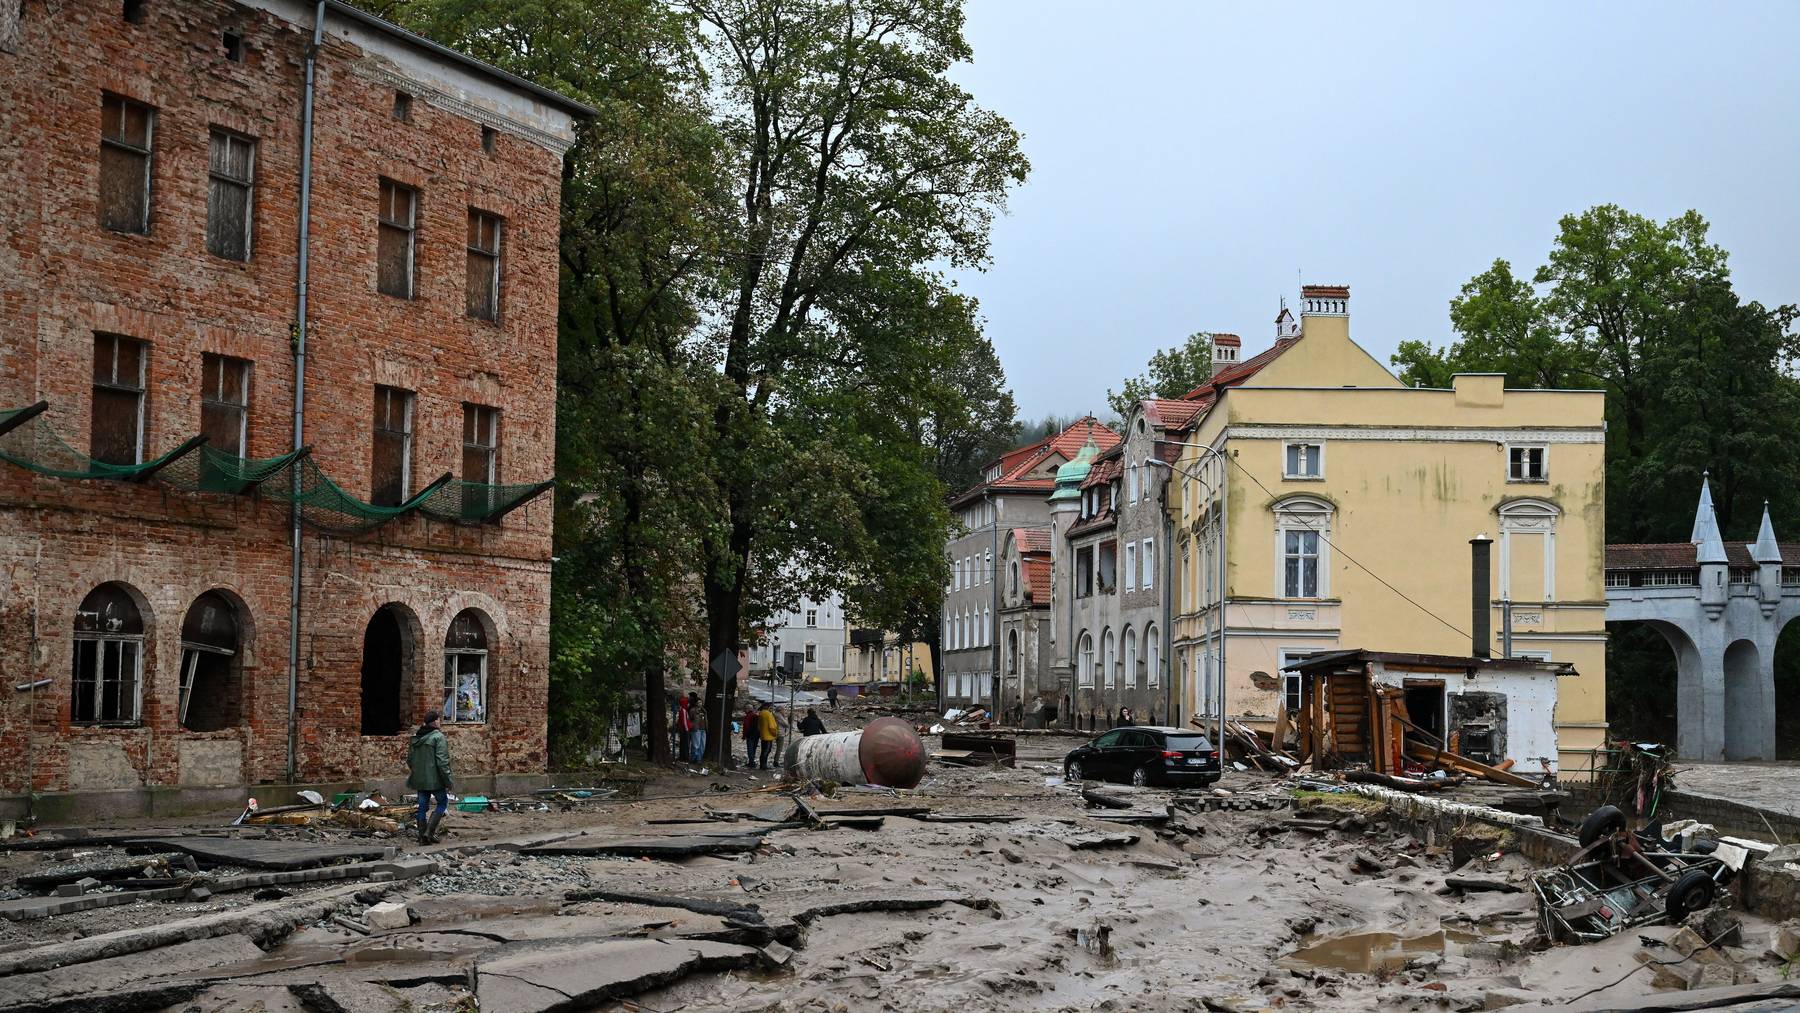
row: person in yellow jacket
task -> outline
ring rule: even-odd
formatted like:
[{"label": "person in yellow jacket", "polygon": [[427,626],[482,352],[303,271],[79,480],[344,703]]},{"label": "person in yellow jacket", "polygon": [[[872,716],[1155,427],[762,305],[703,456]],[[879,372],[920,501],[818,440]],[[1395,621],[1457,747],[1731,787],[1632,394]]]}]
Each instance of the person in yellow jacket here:
[{"label": "person in yellow jacket", "polygon": [[757,726],[760,742],[760,769],[769,769],[769,758],[779,734],[777,719],[770,703],[765,701],[761,705],[757,717]]}]

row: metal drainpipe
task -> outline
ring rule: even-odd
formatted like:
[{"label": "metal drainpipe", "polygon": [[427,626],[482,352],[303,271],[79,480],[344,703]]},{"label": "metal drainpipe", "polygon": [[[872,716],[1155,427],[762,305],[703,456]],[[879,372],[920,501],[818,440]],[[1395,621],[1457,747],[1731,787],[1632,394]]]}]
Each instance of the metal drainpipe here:
[{"label": "metal drainpipe", "polygon": [[[293,449],[298,452],[304,445],[305,362],[308,321],[309,242],[316,61],[321,46],[327,0],[316,3],[312,42],[306,58],[304,84],[297,271],[297,318],[294,341],[295,373],[293,419]],[[299,672],[302,556],[302,536],[299,471],[292,471],[291,565],[288,663],[287,780],[292,785],[297,779],[298,722],[297,707]]]},{"label": "metal drainpipe", "polygon": [[1226,582],[1227,564],[1230,461],[1223,452],[1215,451],[1220,469],[1220,513],[1217,526],[1218,536],[1218,638],[1219,684],[1218,707],[1219,719],[1217,744],[1224,742],[1224,723],[1226,719],[1227,675],[1226,660],[1228,623],[1227,618],[1228,590]]},{"label": "metal drainpipe", "polygon": [[1162,593],[1163,619],[1158,662],[1160,670],[1159,675],[1164,680],[1165,692],[1164,720],[1167,725],[1175,726],[1172,704],[1174,687],[1169,658],[1173,655],[1172,599],[1175,588],[1173,581],[1175,560],[1173,550],[1173,521],[1169,514],[1167,493],[1174,476],[1173,469],[1168,469],[1168,475],[1163,484],[1163,501],[1162,505],[1163,529],[1162,540],[1165,562]]}]

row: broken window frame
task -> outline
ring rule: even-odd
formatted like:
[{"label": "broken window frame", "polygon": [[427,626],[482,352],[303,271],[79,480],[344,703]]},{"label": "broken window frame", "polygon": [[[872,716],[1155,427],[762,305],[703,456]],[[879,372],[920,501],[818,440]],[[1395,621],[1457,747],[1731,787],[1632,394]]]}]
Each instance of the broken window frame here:
[{"label": "broken window frame", "polygon": [[[209,437],[208,446],[217,451],[234,455],[241,459],[248,458],[248,424],[252,377],[250,360],[212,353],[202,353],[202,403],[201,432]],[[211,437],[235,430],[235,449],[230,443]],[[232,389],[226,381],[232,373],[236,373],[236,393],[241,400],[231,401]]]},{"label": "broken window frame", "polygon": [[[102,92],[101,151],[99,173],[98,215],[101,226],[110,231],[128,234],[149,235],[156,114],[154,107],[111,92]],[[115,207],[108,202],[109,163],[121,167],[116,178],[138,177],[131,193],[117,192],[122,197],[135,198],[135,207],[122,205]],[[135,111],[143,116],[142,138],[131,136],[129,114]],[[135,173],[123,172],[133,164],[139,168]]]},{"label": "broken window frame", "polygon": [[1300,672],[1292,670],[1291,666],[1311,653],[1314,649],[1297,649],[1281,648],[1278,654],[1280,665],[1278,671],[1282,681],[1280,703],[1288,712],[1291,717],[1300,711],[1303,700],[1302,677]]},{"label": "broken window frame", "polygon": [[[125,465],[139,465],[144,459],[149,343],[135,338],[104,332],[95,332],[90,429],[90,457],[106,463]],[[109,410],[105,406],[118,403],[127,398],[131,399],[130,422],[133,430],[132,445],[128,460],[119,460],[104,451],[96,439],[101,432],[102,415]],[[121,351],[127,348],[135,349],[136,355],[135,376],[121,376]]]},{"label": "broken window frame", "polygon": [[[406,501],[411,489],[411,458],[416,397],[415,392],[401,388],[377,384],[375,389],[372,423],[370,503],[380,506],[397,506]],[[394,477],[384,484],[382,471],[384,438],[398,444],[397,456],[399,465],[396,491],[386,492]],[[396,406],[399,410],[398,428],[394,428]]]},{"label": "broken window frame", "polygon": [[1076,551],[1076,564],[1073,576],[1074,582],[1074,598],[1085,598],[1093,595],[1095,582],[1094,549],[1092,545],[1078,547]]},{"label": "broken window frame", "polygon": [[237,651],[183,640],[180,645],[182,650],[182,664],[179,678],[178,693],[178,724],[185,730],[192,730],[187,728],[189,707],[192,699],[192,688],[201,654],[212,654],[228,658],[235,657]]},{"label": "broken window frame", "polygon": [[468,235],[466,257],[466,313],[468,318],[497,323],[501,313],[501,280],[504,221],[500,216],[471,207],[468,213]]},{"label": "broken window frame", "polygon": [[[104,584],[90,592],[80,605],[87,606],[104,591],[108,600],[121,601],[130,608],[130,613],[116,618],[101,615],[78,608],[74,625],[71,671],[70,725],[90,727],[126,727],[141,724],[145,637],[142,613],[121,587]],[[110,714],[107,706],[109,684],[112,688]],[[108,676],[108,657],[115,659]],[[89,662],[84,675],[84,652]],[[86,708],[81,707],[85,686]],[[129,713],[123,712],[129,702]]]},{"label": "broken window frame", "polygon": [[[416,290],[415,278],[418,200],[417,189],[385,177],[380,177],[378,195],[377,291],[382,294],[409,300],[415,298]],[[403,265],[401,277],[389,277],[391,258],[403,254]],[[382,251],[391,242],[402,245],[390,255]]]},{"label": "broken window frame", "polygon": [[[252,251],[255,165],[258,145],[255,138],[215,127],[209,133],[208,172],[208,197],[205,242],[208,253],[220,258],[240,262],[250,262]],[[242,149],[242,171],[239,175],[233,166],[233,155]],[[226,194],[241,202],[241,210],[223,200]]]},{"label": "broken window frame", "polygon": [[1113,594],[1118,588],[1118,544],[1116,540],[1109,539],[1098,543],[1095,547],[1094,581],[1096,590],[1101,594]]},{"label": "broken window frame", "polygon": [[[464,410],[462,450],[462,480],[468,484],[494,486],[499,483],[498,459],[500,410],[494,407],[465,402]],[[479,504],[481,515],[497,508],[497,489],[485,489],[486,502]],[[465,502],[464,516],[470,516],[469,503]],[[466,491],[464,495],[475,496],[479,494]]]},{"label": "broken window frame", "polygon": [[[490,647],[486,627],[476,609],[465,609],[455,616],[446,635],[444,650],[444,670],[442,719],[447,723],[484,724],[488,722],[489,706],[488,688]],[[475,675],[478,697],[474,703],[474,716],[465,715],[460,692],[460,678],[465,675]],[[457,642],[460,628],[464,639],[472,632],[473,638]]]}]

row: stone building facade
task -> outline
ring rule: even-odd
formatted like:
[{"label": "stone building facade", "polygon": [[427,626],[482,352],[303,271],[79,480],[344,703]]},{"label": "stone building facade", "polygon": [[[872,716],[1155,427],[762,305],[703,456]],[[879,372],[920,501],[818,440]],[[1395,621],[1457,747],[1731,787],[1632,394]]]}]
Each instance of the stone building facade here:
[{"label": "stone building facade", "polygon": [[[0,561],[0,670],[28,691],[0,694],[0,793],[158,789],[280,781],[353,782],[403,775],[407,734],[425,710],[443,708],[459,784],[545,768],[552,507],[541,483],[553,475],[560,170],[584,107],[331,0],[316,57],[304,373],[298,372],[303,98],[315,5],[287,0],[80,1],[23,5],[0,57],[0,221],[0,414],[0,427]],[[306,498],[295,600],[292,521],[295,475]]]},{"label": "stone building facade", "polygon": [[982,482],[956,495],[949,504],[962,529],[945,546],[952,572],[943,607],[939,643],[942,660],[942,696],[946,704],[993,704],[998,685],[996,660],[999,656],[998,612],[1002,606],[997,561],[1007,531],[1016,527],[1047,527],[1050,520],[1046,498],[1054,487],[1056,470],[1091,440],[1103,450],[1116,445],[1119,436],[1090,416],[1082,419],[1061,432],[1014,449],[987,465]]}]

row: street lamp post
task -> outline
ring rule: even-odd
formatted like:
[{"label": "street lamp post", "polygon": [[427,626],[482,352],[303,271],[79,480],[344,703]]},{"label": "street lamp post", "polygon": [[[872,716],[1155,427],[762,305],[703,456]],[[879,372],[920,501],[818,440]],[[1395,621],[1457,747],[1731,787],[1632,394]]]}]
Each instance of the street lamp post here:
[{"label": "street lamp post", "polygon": [[[1216,709],[1212,715],[1215,729],[1215,746],[1223,750],[1226,713],[1226,655],[1227,651],[1226,622],[1226,558],[1229,478],[1229,461],[1220,451],[1203,444],[1180,443],[1172,445],[1198,450],[1204,455],[1203,459],[1217,464],[1219,469],[1218,494],[1219,509],[1217,522],[1216,585],[1218,602],[1217,615],[1217,671],[1218,689]],[[1150,458],[1152,464],[1169,469],[1171,475],[1178,474],[1191,478],[1205,486],[1207,482],[1203,476],[1165,461],[1158,455]],[[1164,551],[1172,553],[1172,546],[1166,545]]]}]

